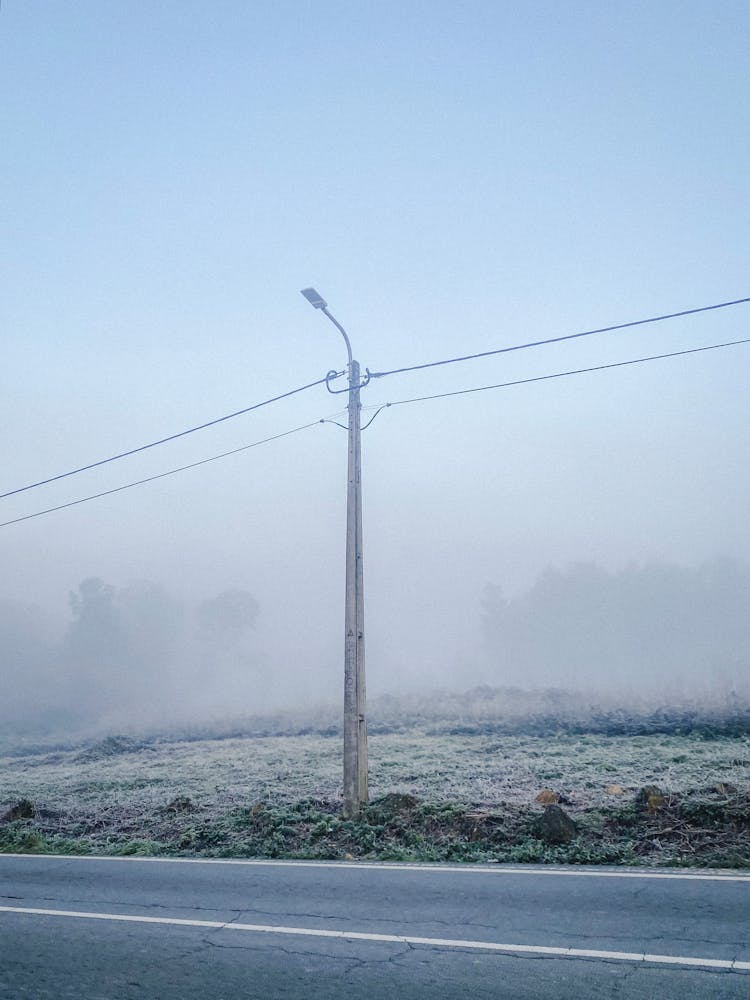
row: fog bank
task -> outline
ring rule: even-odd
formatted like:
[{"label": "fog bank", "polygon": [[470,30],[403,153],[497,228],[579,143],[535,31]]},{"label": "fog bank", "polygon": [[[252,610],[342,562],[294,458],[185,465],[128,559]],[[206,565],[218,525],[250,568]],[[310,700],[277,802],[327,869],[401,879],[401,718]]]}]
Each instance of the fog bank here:
[{"label": "fog bank", "polygon": [[[156,583],[141,580],[118,587],[95,577],[82,581],[69,596],[69,618],[61,630],[40,608],[9,600],[0,602],[0,643],[3,681],[0,722],[6,734],[67,734],[167,728],[185,724],[225,727],[234,719],[292,711],[298,727],[308,718],[337,727],[341,663],[290,662],[274,654],[273,635],[256,628],[263,619],[263,599],[235,587],[192,603],[178,600]],[[569,712],[579,702],[644,711],[650,705],[679,707],[698,702],[726,707],[750,703],[750,567],[724,557],[692,568],[655,562],[611,572],[589,563],[547,570],[525,593],[506,599],[499,585],[478,586],[475,621],[456,624],[457,646],[462,640],[467,653],[447,679],[444,672],[417,692],[410,676],[375,692],[380,714],[418,718],[422,706],[435,716],[441,689],[464,692],[479,685],[516,690],[514,714],[526,712],[517,692],[544,693],[545,711]],[[484,698],[496,716],[504,698],[480,691],[470,698],[472,718]],[[388,666],[373,657],[367,668],[376,679],[389,676]],[[429,676],[430,663],[414,663],[414,675]],[[483,648],[478,654],[474,633],[481,632]],[[538,699],[530,699],[528,710],[533,715]]]}]

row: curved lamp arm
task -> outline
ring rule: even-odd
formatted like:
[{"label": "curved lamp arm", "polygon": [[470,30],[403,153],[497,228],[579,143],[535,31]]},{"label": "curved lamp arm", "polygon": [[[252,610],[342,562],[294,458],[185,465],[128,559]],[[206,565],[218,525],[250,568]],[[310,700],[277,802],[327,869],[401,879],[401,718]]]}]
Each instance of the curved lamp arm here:
[{"label": "curved lamp arm", "polygon": [[301,294],[307,299],[314,308],[321,310],[336,327],[342,335],[346,345],[348,356],[348,363],[351,369],[353,358],[350,340],[344,328],[333,315],[329,312],[327,303],[314,288],[301,289]]}]

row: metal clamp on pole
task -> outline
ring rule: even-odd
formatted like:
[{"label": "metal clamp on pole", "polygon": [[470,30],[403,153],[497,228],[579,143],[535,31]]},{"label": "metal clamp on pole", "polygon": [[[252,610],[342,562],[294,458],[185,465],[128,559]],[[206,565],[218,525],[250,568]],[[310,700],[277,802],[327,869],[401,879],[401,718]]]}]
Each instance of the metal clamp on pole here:
[{"label": "metal clamp on pole", "polygon": [[[348,388],[341,390],[335,390],[330,388],[330,383],[333,379],[338,377],[341,373],[331,370],[326,375],[326,387],[331,394],[340,394],[349,393],[352,391],[351,378]],[[369,369],[365,368],[365,378],[354,388],[361,389],[368,385],[371,380],[371,375]]]}]

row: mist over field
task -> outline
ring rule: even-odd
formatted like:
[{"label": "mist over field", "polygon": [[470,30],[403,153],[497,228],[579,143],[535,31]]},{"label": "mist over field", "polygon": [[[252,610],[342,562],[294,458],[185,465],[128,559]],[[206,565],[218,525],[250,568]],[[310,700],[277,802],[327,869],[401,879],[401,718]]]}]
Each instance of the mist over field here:
[{"label": "mist over field", "polygon": [[750,692],[750,568],[725,557],[694,567],[652,563],[609,573],[593,564],[579,563],[562,570],[547,570],[527,592],[506,600],[500,587],[485,587],[482,622],[487,646],[498,678],[529,686],[563,686],[627,700],[629,694],[655,696],[676,704],[683,697],[707,697],[734,692],[747,697]]},{"label": "mist over field", "polygon": [[[456,637],[465,643],[465,658],[457,663],[453,651],[443,660],[415,665],[416,676],[432,673],[432,684],[416,685],[408,676],[399,679],[380,658],[369,662],[374,726],[392,719],[466,715],[481,720],[538,714],[565,719],[572,712],[579,721],[602,707],[640,712],[699,705],[725,715],[750,704],[750,567],[725,557],[693,567],[652,563],[609,572],[593,564],[580,563],[544,572],[527,591],[506,598],[500,585],[478,586],[474,619],[455,623]],[[5,666],[0,722],[6,737],[156,730],[189,724],[221,729],[237,719],[291,712],[298,727],[317,723],[338,729],[341,658],[336,656],[328,663],[302,658],[280,662],[273,649],[274,634],[263,631],[263,595],[231,588],[189,604],[155,583],[143,581],[120,585],[90,577],[69,594],[69,616],[62,626],[40,608],[8,600],[0,601],[0,640]],[[452,698],[471,689],[475,692],[458,710]],[[391,642],[407,624],[396,619]]]},{"label": "mist over field", "polygon": [[[198,728],[261,730],[339,732],[342,715],[347,457],[344,380],[326,380],[356,358],[362,373],[362,495],[365,643],[370,731],[410,721],[453,728],[589,717],[605,712],[709,709],[727,716],[750,703],[750,598],[747,217],[747,38],[747,4],[437,3],[390,4],[199,2],[127,3],[25,1],[0,8],[0,84],[4,98],[0,225],[6,241],[0,302],[3,451],[0,485],[0,744]],[[338,330],[299,293],[312,284],[329,305]]]}]

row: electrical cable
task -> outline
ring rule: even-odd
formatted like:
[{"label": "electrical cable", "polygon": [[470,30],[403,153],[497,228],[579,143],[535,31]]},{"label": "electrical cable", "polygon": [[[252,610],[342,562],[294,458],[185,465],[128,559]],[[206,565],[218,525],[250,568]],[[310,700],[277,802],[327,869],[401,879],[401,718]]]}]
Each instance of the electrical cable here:
[{"label": "electrical cable", "polygon": [[[91,463],[63,473],[0,494],[0,500],[77,474],[144,451],[175,440],[258,409],[327,382],[327,378],[323,378],[250,406],[149,443]],[[336,373],[336,377],[343,373]]]},{"label": "electrical cable", "polygon": [[459,390],[399,400],[383,404],[369,406],[362,409],[369,410],[411,403],[438,399],[538,382],[574,375],[599,371],[670,358],[704,352],[728,347],[750,343],[750,338],[733,341],[629,360],[554,373],[545,375]]},{"label": "electrical cable", "polygon": [[615,331],[724,308],[750,302],[750,297],[739,299],[628,322],[557,337],[539,340],[473,354],[379,372],[371,372],[369,376],[373,379],[476,359],[512,352],[528,348],[552,344],[602,333]]},{"label": "electrical cable", "polygon": [[81,498],[43,510],[0,523],[0,528],[38,517],[120,492],[138,486],[156,481],[186,470],[192,469],[291,435],[314,426],[322,422],[317,420],[309,423],[235,449],[174,469],[114,488]]},{"label": "electrical cable", "polygon": [[[340,376],[344,372],[334,372],[323,378],[304,385],[261,402],[146,444],[35,482],[1,493],[0,500],[55,482],[170,442],[258,409],[329,381]],[[515,345],[474,354],[369,374],[371,378],[381,378],[391,375],[430,368],[565,341],[601,333],[613,331],[728,307],[750,302],[750,297],[739,299],[629,322],[582,332]],[[439,397],[420,397],[425,399]]]},{"label": "electrical cable", "polygon": [[[617,362],[472,388],[399,400],[362,407],[362,411],[377,411],[363,429],[369,426],[383,409],[395,406],[456,396],[538,382],[574,375],[588,373],[705,352],[750,343],[750,338],[737,340]],[[291,435],[319,424],[337,423],[332,419],[347,411],[344,410],[256,442],[180,467],[111,489],[0,523],[0,528],[28,520],[156,481],[187,470],[198,467]]]}]

